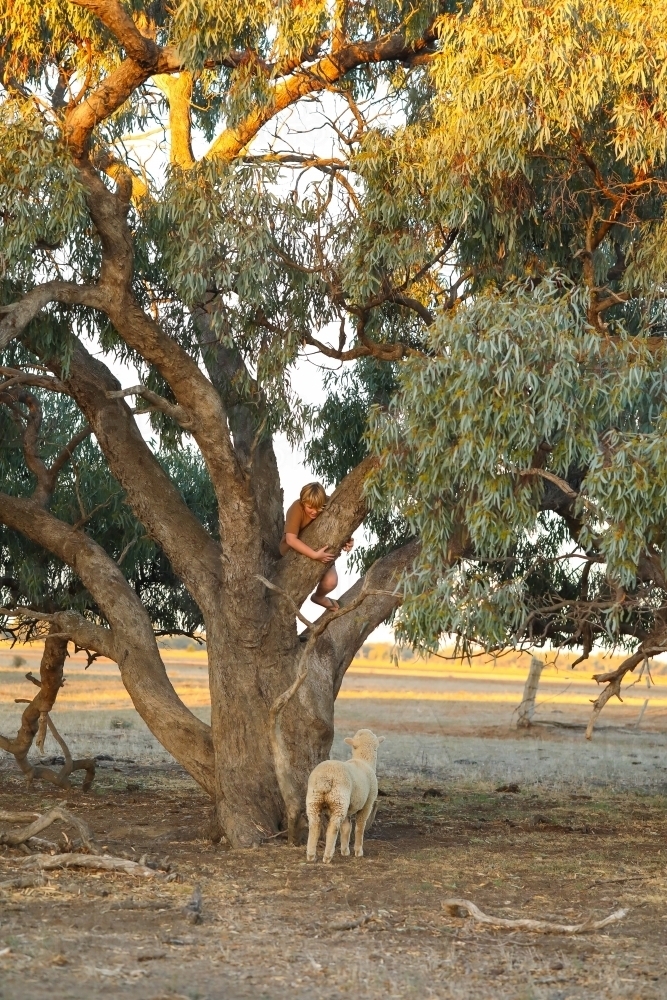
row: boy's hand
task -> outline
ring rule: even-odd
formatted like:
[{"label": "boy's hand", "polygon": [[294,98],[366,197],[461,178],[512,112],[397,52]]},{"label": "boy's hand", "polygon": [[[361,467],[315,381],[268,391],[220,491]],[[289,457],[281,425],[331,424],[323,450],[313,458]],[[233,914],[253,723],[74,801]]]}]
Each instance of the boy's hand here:
[{"label": "boy's hand", "polygon": [[315,551],[313,558],[316,560],[321,562],[326,565],[334,561],[335,557],[334,554],[329,551],[328,547],[323,547],[320,549]]},{"label": "boy's hand", "polygon": [[342,548],[343,551],[348,552],[353,548],[354,544],[354,538],[349,538],[343,543]]}]

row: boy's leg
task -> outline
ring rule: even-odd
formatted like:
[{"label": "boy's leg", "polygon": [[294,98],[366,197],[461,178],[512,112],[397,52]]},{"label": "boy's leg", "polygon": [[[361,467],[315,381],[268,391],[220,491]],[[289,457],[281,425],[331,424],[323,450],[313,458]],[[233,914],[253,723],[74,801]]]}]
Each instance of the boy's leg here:
[{"label": "boy's leg", "polygon": [[338,578],[335,564],[332,564],[327,570],[321,580],[315,592],[311,597],[312,602],[331,610],[335,610],[339,607],[338,602],[326,596],[338,585]]}]

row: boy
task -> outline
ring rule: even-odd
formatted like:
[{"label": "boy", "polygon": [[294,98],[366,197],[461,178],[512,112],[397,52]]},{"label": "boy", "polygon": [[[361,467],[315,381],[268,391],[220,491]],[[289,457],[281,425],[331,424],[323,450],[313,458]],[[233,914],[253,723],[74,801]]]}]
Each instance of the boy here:
[{"label": "boy", "polygon": [[[311,598],[313,602],[329,610],[335,610],[339,607],[338,602],[326,596],[337,586],[338,579],[334,561],[335,557],[326,546],[316,551],[298,538],[300,534],[323,510],[328,499],[322,485],[315,482],[302,487],[299,499],[290,506],[286,515],[284,533],[280,543],[280,553],[284,556],[290,548],[329,567]],[[350,551],[353,546],[353,538],[348,538],[341,547],[345,551]]]}]

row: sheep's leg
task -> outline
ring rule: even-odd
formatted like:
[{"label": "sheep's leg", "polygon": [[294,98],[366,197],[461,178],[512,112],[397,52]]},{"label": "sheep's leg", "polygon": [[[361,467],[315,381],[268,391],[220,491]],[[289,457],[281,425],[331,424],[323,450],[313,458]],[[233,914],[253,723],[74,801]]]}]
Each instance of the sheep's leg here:
[{"label": "sheep's leg", "polygon": [[350,817],[346,816],[342,822],[340,831],[341,843],[341,856],[350,856],[350,850],[349,846],[352,822]]},{"label": "sheep's leg", "polygon": [[320,834],[321,820],[319,812],[314,810],[308,812],[308,818],[309,828],[307,846],[307,861],[316,861],[316,856],[317,846]]},{"label": "sheep's leg", "polygon": [[326,839],[326,844],[323,859],[323,863],[330,863],[334,854],[336,842],[343,818],[342,816],[333,814],[330,818],[327,830]]},{"label": "sheep's leg", "polygon": [[356,857],[363,857],[363,843],[364,833],[367,821],[372,811],[374,802],[370,801],[356,814],[355,831],[355,848],[354,852]]}]

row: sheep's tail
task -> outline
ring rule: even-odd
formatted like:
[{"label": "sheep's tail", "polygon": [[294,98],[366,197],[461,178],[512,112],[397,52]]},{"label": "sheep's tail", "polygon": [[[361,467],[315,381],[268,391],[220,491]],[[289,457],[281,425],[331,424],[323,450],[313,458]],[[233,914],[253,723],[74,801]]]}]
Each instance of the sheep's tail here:
[{"label": "sheep's tail", "polygon": [[333,790],[335,782],[335,776],[331,775],[325,775],[323,776],[318,776],[316,783],[308,789],[307,802],[306,801],[307,812],[311,811],[318,814],[329,807],[329,795]]}]

